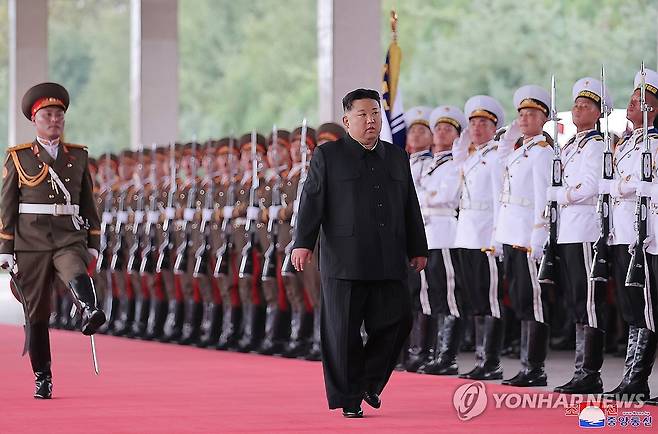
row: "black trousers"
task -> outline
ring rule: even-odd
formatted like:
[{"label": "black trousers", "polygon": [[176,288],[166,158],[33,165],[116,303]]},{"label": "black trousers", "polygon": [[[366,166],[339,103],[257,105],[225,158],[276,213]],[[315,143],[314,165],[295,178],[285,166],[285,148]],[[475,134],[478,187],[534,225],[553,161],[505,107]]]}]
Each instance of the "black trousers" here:
[{"label": "black trousers", "polygon": [[435,249],[429,250],[428,262],[424,271],[427,282],[427,296],[432,315],[441,314],[461,317],[462,293],[460,282],[456,275],[459,261],[456,249],[445,249]]},{"label": "black trousers", "polygon": [[[360,405],[364,391],[381,393],[393,370],[402,347],[411,329],[412,319],[409,293],[405,281],[356,281],[322,277],[321,328],[322,362],[329,409]],[[369,337],[364,346],[360,332],[362,322]]]},{"label": "black trousers", "polygon": [[[615,245],[610,247],[612,248],[612,270],[616,285],[616,297],[617,305],[622,315],[622,317],[627,324],[642,328],[647,327],[647,318],[645,314],[645,309],[647,305],[646,300],[650,299],[651,276],[647,277],[645,288],[625,286],[625,280],[631,257],[628,251],[628,245]],[[646,260],[650,275],[652,270],[651,269],[652,255],[647,254]],[[653,272],[657,269],[653,267]]]},{"label": "black trousers", "polygon": [[[647,328],[656,333],[655,325],[658,320],[658,255],[647,254],[646,257],[648,273],[647,284],[644,288],[632,288],[635,289],[643,289],[643,295],[641,303],[638,299],[638,304],[635,308],[637,316],[635,326],[642,328]],[[643,313],[640,315],[640,309]]]},{"label": "black trousers", "polygon": [[558,244],[558,252],[560,268],[560,286],[567,299],[566,305],[571,311],[574,321],[579,324],[583,324],[595,328],[605,329],[605,320],[604,315],[605,309],[606,285],[602,282],[594,282],[589,278],[593,259],[593,246],[591,242],[580,243]]},{"label": "black trousers", "polygon": [[464,301],[474,316],[493,316],[501,319],[501,302],[503,295],[503,269],[502,264],[498,259],[488,255],[480,250],[474,249],[458,249],[459,261],[459,267],[458,280],[462,282],[464,290]]},{"label": "black trousers", "polygon": [[525,251],[506,244],[503,246],[504,252],[504,264],[505,272],[509,285],[509,293],[512,305],[518,319],[523,320],[535,321],[545,323],[549,323],[548,308],[548,285],[540,284],[538,280],[538,270],[537,263],[529,257]]}]

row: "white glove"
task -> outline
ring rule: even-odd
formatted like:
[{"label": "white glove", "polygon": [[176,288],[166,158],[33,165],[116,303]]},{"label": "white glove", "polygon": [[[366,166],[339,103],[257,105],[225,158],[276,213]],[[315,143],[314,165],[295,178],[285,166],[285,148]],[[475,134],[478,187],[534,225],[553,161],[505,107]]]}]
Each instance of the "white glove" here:
[{"label": "white glove", "polygon": [[648,197],[652,196],[652,189],[654,184],[650,182],[640,181],[637,188],[636,192],[637,196],[644,197]]},{"label": "white glove", "polygon": [[614,179],[610,180],[605,179],[601,179],[600,181],[599,179],[599,194],[610,194],[613,189],[615,189],[615,183]]},{"label": "white glove", "polygon": [[175,218],[176,212],[175,208],[171,207],[167,207],[165,210],[165,214],[166,218],[172,220]]},{"label": "white glove", "polygon": [[202,219],[206,221],[211,221],[212,219],[213,210],[212,209],[204,208],[202,211]]},{"label": "white glove", "polygon": [[184,221],[185,220],[189,222],[193,220],[194,218],[195,213],[195,209],[191,208],[185,208],[183,214]]},{"label": "white glove", "polygon": [[134,223],[136,224],[140,224],[144,221],[144,217],[145,215],[144,211],[139,211],[139,210],[134,212]]},{"label": "white glove", "polygon": [[531,251],[529,253],[530,258],[537,262],[541,261],[541,260],[543,256],[543,249],[544,251],[543,245],[535,245],[531,247]]},{"label": "white glove", "polygon": [[248,220],[256,221],[259,220],[260,214],[260,208],[258,207],[252,206],[248,206],[246,216]]},{"label": "white glove", "polygon": [[234,207],[232,206],[228,206],[228,205],[223,207],[222,214],[224,219],[231,219],[233,215]]},{"label": "white glove", "polygon": [[88,248],[87,250],[90,255],[95,259],[97,259],[99,254],[98,250],[97,250],[93,248]]},{"label": "white glove", "polygon": [[491,245],[493,250],[493,256],[497,258],[502,256],[503,254],[503,247],[502,243],[497,242],[496,240],[492,239]]},{"label": "white glove", "polygon": [[464,129],[466,130],[463,130],[460,136],[454,141],[453,146],[454,148],[468,149],[471,143],[471,138],[470,133],[468,129]]},{"label": "white glove", "polygon": [[557,201],[558,199],[559,191],[562,187],[557,187],[549,186],[547,190],[547,196],[546,194],[547,200],[548,202]]},{"label": "white glove", "polygon": [[102,215],[102,222],[107,224],[111,224],[113,219],[112,213],[108,212],[103,212]]},{"label": "white glove", "polygon": [[268,210],[269,218],[270,220],[274,220],[278,219],[280,209],[283,207],[279,206],[277,206],[273,205],[269,207],[269,212]]},{"label": "white glove", "polygon": [[651,193],[651,200],[654,202],[658,202],[658,183],[654,183],[652,184]]},{"label": "white glove", "polygon": [[513,145],[521,136],[522,138],[522,133],[518,124],[518,120],[515,119],[510,125],[503,135],[501,139],[504,143],[508,145]]},{"label": "white glove", "polygon": [[0,254],[0,268],[7,270],[9,270],[13,269],[15,263],[13,254]]}]

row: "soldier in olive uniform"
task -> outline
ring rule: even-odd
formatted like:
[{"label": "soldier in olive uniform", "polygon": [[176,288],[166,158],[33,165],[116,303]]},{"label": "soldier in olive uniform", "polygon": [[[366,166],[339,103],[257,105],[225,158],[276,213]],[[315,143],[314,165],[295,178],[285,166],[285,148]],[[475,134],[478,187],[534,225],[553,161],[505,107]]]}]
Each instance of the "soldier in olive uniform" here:
[{"label": "soldier in olive uniform", "polygon": [[84,146],[65,143],[59,139],[63,136],[65,112],[69,104],[69,93],[59,84],[43,83],[30,88],[22,99],[22,112],[35,126],[36,138],[33,142],[10,147],[3,171],[3,180],[0,198],[0,267],[6,269],[17,268],[17,280],[24,294],[31,334],[28,351],[36,381],[35,398],[48,399],[52,396],[51,356],[48,326],[52,285],[56,278],[66,283],[71,292],[78,311],[82,315],[81,328],[84,335],[93,335],[106,319],[105,314],[100,309],[92,280],[87,273],[88,264],[98,253],[100,238],[100,220],[96,210],[87,152]]},{"label": "soldier in olive uniform", "polygon": [[282,185],[290,167],[290,132],[285,130],[276,130],[276,144],[273,131],[268,140],[267,158],[270,167],[265,174],[264,206],[268,208],[268,223],[267,230],[269,239],[263,247],[264,251],[263,270],[261,277],[264,296],[267,305],[265,327],[265,335],[258,352],[267,355],[281,353],[290,333],[290,313],[286,299],[285,290],[281,276],[281,268],[284,256],[284,250],[291,238],[289,225],[280,217],[283,203]]},{"label": "soldier in olive uniform", "polygon": [[237,347],[238,351],[247,352],[257,349],[264,332],[265,304],[263,298],[261,283],[261,272],[263,247],[267,241],[266,223],[267,209],[262,205],[261,200],[265,186],[263,174],[266,163],[266,138],[259,134],[256,138],[256,158],[258,183],[252,196],[252,169],[253,163],[251,134],[245,134],[239,140],[241,155],[241,165],[243,169],[243,174],[234,211],[235,250],[242,253],[239,271],[239,291],[243,311],[241,331],[241,337]]}]

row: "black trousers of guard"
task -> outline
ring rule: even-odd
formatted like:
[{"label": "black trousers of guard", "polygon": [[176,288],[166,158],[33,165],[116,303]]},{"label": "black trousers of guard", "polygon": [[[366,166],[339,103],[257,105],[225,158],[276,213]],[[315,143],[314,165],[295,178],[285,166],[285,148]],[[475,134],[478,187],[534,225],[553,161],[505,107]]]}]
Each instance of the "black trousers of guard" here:
[{"label": "black trousers of guard", "polygon": [[590,279],[591,268],[593,259],[593,247],[590,241],[585,243],[578,243],[558,244],[558,252],[560,267],[560,279],[561,287],[567,299],[566,305],[571,311],[575,323],[586,325],[594,328],[605,329],[606,322],[604,316],[605,310],[606,284],[602,282],[595,282]]},{"label": "black trousers of guard", "polygon": [[540,284],[538,280],[538,267],[536,262],[528,256],[525,251],[506,244],[503,246],[504,252],[504,264],[505,272],[509,285],[508,289],[512,305],[518,319],[523,320],[534,321],[549,324],[548,306],[548,285]]},{"label": "black trousers of guard", "polygon": [[[651,299],[651,280],[651,276],[647,277],[645,288],[625,286],[625,280],[631,257],[628,251],[628,245],[615,245],[610,247],[612,248],[612,269],[616,284],[616,298],[618,307],[625,322],[633,326],[640,328],[650,328],[647,320],[650,315],[645,315],[645,309],[647,305],[646,301]],[[653,260],[653,255],[646,254],[647,268],[651,274],[651,264]]]},{"label": "black trousers of guard", "polygon": [[427,293],[432,315],[442,314],[460,317],[462,312],[462,291],[460,281],[456,275],[459,265],[459,261],[456,249],[430,249],[427,264],[425,271],[428,286]]},{"label": "black trousers of guard", "polygon": [[[322,362],[329,409],[355,406],[360,404],[365,391],[381,393],[394,368],[401,349],[411,329],[412,319],[409,291],[406,287],[406,281],[389,280],[377,281],[358,281],[322,277],[321,328]],[[359,329],[363,323],[368,336],[367,341],[364,346]]]},{"label": "black trousers of guard", "polygon": [[458,281],[462,282],[464,290],[463,300],[474,316],[492,316],[501,319],[501,309],[503,294],[503,267],[498,258],[490,257],[479,249],[468,249],[458,248],[459,265]]}]

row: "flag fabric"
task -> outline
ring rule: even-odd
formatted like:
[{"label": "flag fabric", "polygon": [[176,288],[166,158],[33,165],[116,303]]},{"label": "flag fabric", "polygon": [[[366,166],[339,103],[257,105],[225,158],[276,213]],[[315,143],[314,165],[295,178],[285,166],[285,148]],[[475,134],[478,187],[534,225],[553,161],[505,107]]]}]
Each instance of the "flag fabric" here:
[{"label": "flag fabric", "polygon": [[382,105],[385,111],[386,116],[382,119],[383,123],[381,137],[384,140],[390,141],[404,149],[406,142],[406,126],[404,120],[404,111],[401,91],[398,85],[401,59],[401,51],[394,37],[388,49],[385,62],[383,69],[382,90]]}]

